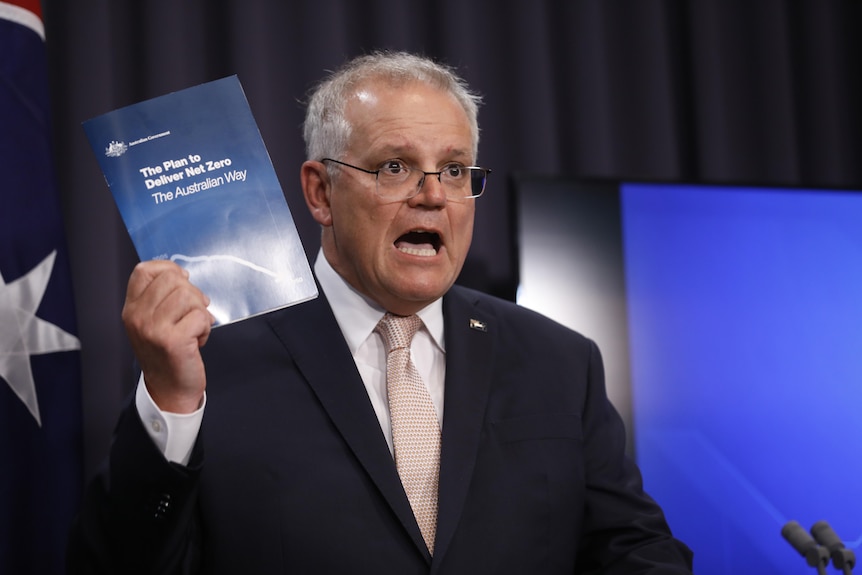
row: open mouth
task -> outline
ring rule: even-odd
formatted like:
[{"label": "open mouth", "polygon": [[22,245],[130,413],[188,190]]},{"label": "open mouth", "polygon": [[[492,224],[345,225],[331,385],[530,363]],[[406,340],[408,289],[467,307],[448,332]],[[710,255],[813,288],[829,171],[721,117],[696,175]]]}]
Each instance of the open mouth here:
[{"label": "open mouth", "polygon": [[422,230],[416,230],[407,233],[398,238],[395,242],[395,247],[400,251],[411,255],[422,256],[432,256],[436,255],[440,248],[441,242],[439,234]]}]

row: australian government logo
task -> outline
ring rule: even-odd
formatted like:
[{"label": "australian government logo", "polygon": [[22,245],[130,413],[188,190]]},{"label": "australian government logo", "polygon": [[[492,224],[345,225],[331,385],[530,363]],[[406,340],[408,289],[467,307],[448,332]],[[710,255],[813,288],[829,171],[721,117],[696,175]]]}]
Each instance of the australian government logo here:
[{"label": "australian government logo", "polygon": [[150,135],[133,141],[128,144],[121,141],[111,141],[105,151],[106,156],[111,157],[119,157],[126,153],[130,147],[143,143],[158,139],[170,135],[171,131],[166,131],[159,133]]},{"label": "australian government logo", "polygon": [[111,141],[107,147],[105,151],[106,156],[111,157],[118,157],[123,155],[128,149],[128,145],[123,142],[119,141]]}]

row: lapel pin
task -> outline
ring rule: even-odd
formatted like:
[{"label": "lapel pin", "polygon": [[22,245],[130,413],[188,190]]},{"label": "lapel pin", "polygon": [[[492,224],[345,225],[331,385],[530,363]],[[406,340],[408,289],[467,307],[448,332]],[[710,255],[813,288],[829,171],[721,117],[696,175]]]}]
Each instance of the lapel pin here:
[{"label": "lapel pin", "polygon": [[472,329],[484,332],[487,332],[487,324],[481,320],[475,319],[469,319],[469,327]]}]

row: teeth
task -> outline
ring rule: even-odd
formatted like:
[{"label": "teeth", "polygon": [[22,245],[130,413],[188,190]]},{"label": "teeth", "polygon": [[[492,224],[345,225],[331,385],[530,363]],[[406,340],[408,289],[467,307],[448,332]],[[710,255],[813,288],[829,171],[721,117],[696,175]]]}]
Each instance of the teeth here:
[{"label": "teeth", "polygon": [[436,255],[436,251],[433,249],[422,249],[407,247],[399,247],[398,249],[404,253],[411,255],[422,256],[432,256]]}]

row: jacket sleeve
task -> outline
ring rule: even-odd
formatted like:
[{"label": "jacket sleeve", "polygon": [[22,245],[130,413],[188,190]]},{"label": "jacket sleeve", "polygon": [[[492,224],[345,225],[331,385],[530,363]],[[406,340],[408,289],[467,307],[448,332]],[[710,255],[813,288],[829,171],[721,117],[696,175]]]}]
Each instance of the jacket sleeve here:
[{"label": "jacket sleeve", "polygon": [[579,573],[590,574],[620,575],[625,574],[675,575],[690,574],[692,569],[692,553],[685,545],[673,537],[660,507],[643,491],[641,473],[625,452],[625,430],[621,419],[606,395],[603,365],[598,347],[591,342],[589,383],[583,415],[582,413],[586,470],[586,506],[584,516],[583,532],[578,555]]},{"label": "jacket sleeve", "polygon": [[132,574],[190,574],[195,572],[199,563],[200,529],[196,511],[198,482],[203,460],[203,451],[200,438],[195,446],[188,466],[168,462],[147,434],[133,403],[124,410],[116,427],[107,465],[87,486],[80,511],[71,529],[67,553],[67,570],[70,575],[127,573]]}]

